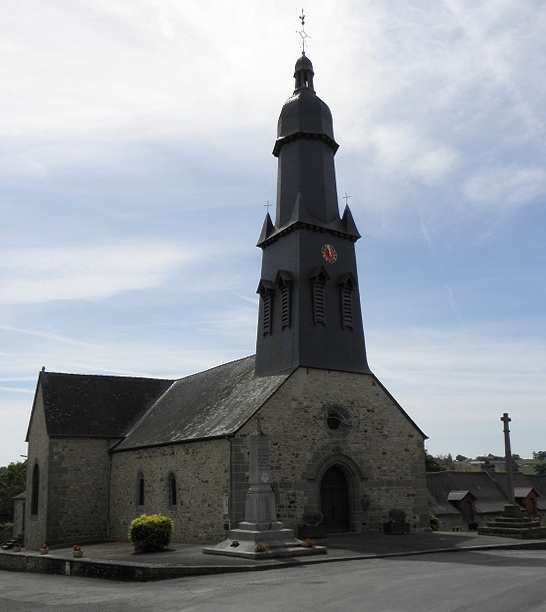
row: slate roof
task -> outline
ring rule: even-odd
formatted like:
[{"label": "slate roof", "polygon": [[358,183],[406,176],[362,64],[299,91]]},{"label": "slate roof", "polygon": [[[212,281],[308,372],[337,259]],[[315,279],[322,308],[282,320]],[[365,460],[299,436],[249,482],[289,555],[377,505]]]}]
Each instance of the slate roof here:
[{"label": "slate roof", "polygon": [[173,380],[110,376],[71,374],[42,371],[39,376],[37,393],[42,390],[46,425],[49,436],[114,438],[124,436],[129,429],[137,420],[172,384]]},{"label": "slate roof", "polygon": [[255,356],[250,356],[178,380],[155,403],[137,423],[115,450],[121,450],[178,443],[225,436],[236,432],[264,403],[283,383],[291,374],[262,377],[254,377]]},{"label": "slate roof", "polygon": [[[506,494],[507,477],[505,473],[494,473],[490,476],[484,471],[445,471],[427,473],[426,478],[430,509],[436,514],[459,514],[458,508],[449,500],[456,501],[457,492],[468,492],[475,497],[474,508],[477,513],[491,513],[502,512],[508,502]],[[515,473],[513,479],[514,487],[516,494],[525,490],[529,492],[533,487],[538,494],[537,505],[539,510],[546,510],[546,476]]]},{"label": "slate roof", "polygon": [[457,507],[449,501],[450,493],[454,491],[468,491],[475,497],[474,508],[477,513],[489,513],[500,512],[504,510],[504,506],[507,502],[502,490],[495,481],[491,479],[487,473],[474,471],[444,471],[442,472],[431,472],[426,475],[430,509],[437,515],[448,514],[459,514]]},{"label": "slate roof", "polygon": [[[533,474],[529,475],[521,473],[515,473],[513,476],[513,481],[516,499],[520,498],[520,496],[524,489],[528,491],[534,488],[538,496],[537,501],[537,508],[540,510],[546,510],[546,476]],[[499,482],[503,489],[506,487],[506,482],[507,478],[505,473],[501,473],[496,475]]]},{"label": "slate roof", "polygon": [[[546,475],[540,475],[534,474],[532,475],[527,475],[526,480],[535,490],[539,496],[537,500],[537,506],[539,510],[546,510]],[[519,487],[521,483],[517,477],[519,475],[515,475],[515,484]]]},{"label": "slate roof", "polygon": [[475,497],[470,491],[466,490],[458,491],[460,490],[453,490],[455,491],[450,491],[448,495],[448,501],[461,501],[467,497],[468,496],[473,497],[471,498],[475,499]]}]

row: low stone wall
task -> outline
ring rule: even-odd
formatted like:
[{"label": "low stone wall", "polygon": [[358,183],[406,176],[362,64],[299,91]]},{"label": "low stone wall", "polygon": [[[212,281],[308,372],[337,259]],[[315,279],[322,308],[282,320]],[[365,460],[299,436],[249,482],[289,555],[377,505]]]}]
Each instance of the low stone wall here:
[{"label": "low stone wall", "polygon": [[93,578],[108,580],[142,582],[163,580],[195,575],[200,575],[241,572],[256,569],[269,569],[270,566],[252,568],[246,565],[227,567],[223,565],[197,566],[175,566],[151,565],[84,559],[67,559],[50,555],[42,555],[35,553],[26,553],[0,552],[0,570]]}]

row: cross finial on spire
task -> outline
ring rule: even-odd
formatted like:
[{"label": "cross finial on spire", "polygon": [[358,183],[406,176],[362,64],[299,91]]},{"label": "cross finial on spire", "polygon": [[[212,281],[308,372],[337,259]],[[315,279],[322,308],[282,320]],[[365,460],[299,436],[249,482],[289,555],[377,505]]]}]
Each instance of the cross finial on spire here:
[{"label": "cross finial on spire", "polygon": [[301,41],[300,46],[301,46],[303,55],[305,55],[305,53],[306,39],[311,37],[305,32],[305,16],[303,8],[302,7],[302,12],[300,17],[299,18],[301,22],[301,30],[297,32],[300,36],[301,37]]}]

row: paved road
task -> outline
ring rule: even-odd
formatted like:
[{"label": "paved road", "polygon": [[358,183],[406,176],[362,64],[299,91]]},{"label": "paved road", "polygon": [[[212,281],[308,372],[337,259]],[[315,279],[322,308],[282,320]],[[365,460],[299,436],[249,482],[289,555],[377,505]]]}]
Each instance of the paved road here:
[{"label": "paved road", "polygon": [[546,551],[495,550],[488,551],[441,553],[394,558],[344,562],[252,573],[194,577],[151,583],[124,583],[23,573],[0,572],[0,612],[194,612],[306,611],[321,612],[515,612],[546,612]]}]

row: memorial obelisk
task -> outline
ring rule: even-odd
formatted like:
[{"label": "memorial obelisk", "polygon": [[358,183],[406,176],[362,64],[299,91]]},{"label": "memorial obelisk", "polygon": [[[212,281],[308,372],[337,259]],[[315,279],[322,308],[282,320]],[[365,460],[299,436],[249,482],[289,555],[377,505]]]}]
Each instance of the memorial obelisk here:
[{"label": "memorial obelisk", "polygon": [[310,547],[303,546],[301,541],[296,538],[292,529],[285,528],[282,522],[277,520],[275,495],[270,483],[269,438],[261,429],[261,416],[256,415],[257,429],[249,438],[249,488],[246,495],[245,506],[245,520],[241,522],[237,528],[229,531],[228,538],[215,546],[203,548],[203,553],[256,558],[296,556],[326,553],[326,547],[314,545]]}]

